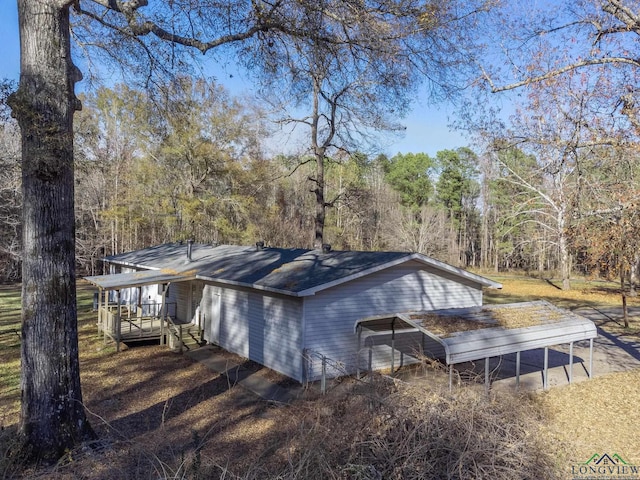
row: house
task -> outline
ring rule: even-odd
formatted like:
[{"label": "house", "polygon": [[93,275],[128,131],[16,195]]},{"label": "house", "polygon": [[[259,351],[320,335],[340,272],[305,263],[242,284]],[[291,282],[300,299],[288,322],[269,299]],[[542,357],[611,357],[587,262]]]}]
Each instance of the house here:
[{"label": "house", "polygon": [[142,334],[145,327],[134,319],[162,311],[171,318],[172,329],[197,323],[205,340],[302,382],[319,379],[324,372],[331,376],[355,373],[360,368],[387,368],[416,361],[413,352],[419,353],[423,335],[417,328],[398,332],[386,329],[363,346],[354,327],[360,319],[402,312],[427,311],[457,307],[469,308],[482,305],[484,287],[501,288],[499,283],[417,253],[401,252],[369,252],[270,248],[258,243],[255,247],[185,243],[180,242],[161,245],[107,257],[110,274],[85,278],[101,289],[101,305],[118,304],[117,311],[99,321],[119,343],[127,331]]}]

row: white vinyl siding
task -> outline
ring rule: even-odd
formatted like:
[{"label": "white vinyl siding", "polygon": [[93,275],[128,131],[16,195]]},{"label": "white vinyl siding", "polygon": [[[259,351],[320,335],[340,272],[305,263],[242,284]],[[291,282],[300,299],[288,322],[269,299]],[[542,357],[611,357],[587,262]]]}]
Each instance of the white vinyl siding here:
[{"label": "white vinyl siding", "polygon": [[220,317],[220,332],[219,345],[229,351],[237,354],[246,358],[249,358],[249,321],[248,317],[249,309],[249,292],[227,288],[223,288],[221,294]]},{"label": "white vinyl siding", "polygon": [[[121,293],[121,304],[125,305],[129,305],[133,313],[138,313],[138,306],[140,305],[142,309],[140,315],[145,316],[149,316],[154,315],[158,317],[161,313],[162,296],[161,291],[162,285],[154,284],[150,285],[143,285],[139,287],[122,288]],[[171,284],[165,301],[167,305],[167,314],[172,317],[176,315],[179,282]],[[110,265],[111,272],[117,267],[121,271],[117,273],[131,273],[142,270],[131,267]],[[109,302],[116,302],[117,298],[117,291],[113,290],[109,292]]]},{"label": "white vinyl siding", "polygon": [[196,325],[202,325],[200,315],[201,305],[203,294],[203,285],[201,281],[188,282],[191,290],[190,295],[190,301],[191,309],[189,313],[190,322]]},{"label": "white vinyl siding", "polygon": [[[482,289],[480,285],[455,277],[443,276],[442,272],[429,269],[416,262],[409,262],[326,290],[305,299],[304,311],[305,317],[304,344],[309,352],[326,356],[330,360],[332,375],[353,373],[357,367],[357,336],[354,332],[355,321],[369,316],[414,311],[422,311],[453,307],[470,307],[482,304]],[[379,345],[386,342],[386,338],[379,338],[373,350],[372,364],[379,369],[383,365],[390,366],[390,345]],[[415,335],[398,334],[396,338],[397,347],[409,352],[416,344]],[[317,379],[320,375],[319,362],[315,359],[308,367],[309,380]],[[361,351],[360,361],[370,352]],[[399,365],[400,355],[398,351],[395,364]]]},{"label": "white vinyl siding", "polygon": [[189,313],[191,301],[190,300],[190,282],[177,282],[170,285],[170,295],[175,299],[176,305],[176,318],[179,322],[186,323],[189,321]]},{"label": "white vinyl siding", "polygon": [[392,366],[391,355],[394,354],[393,367],[397,368],[419,361],[422,356],[445,360],[446,352],[441,344],[419,332],[410,332],[404,333],[400,331],[395,333],[395,339],[389,334],[379,335],[368,337],[363,336],[360,348],[358,365],[363,370],[386,370]]},{"label": "white vinyl siding", "polygon": [[[132,311],[136,312],[136,307],[138,300],[138,287],[131,287],[129,288],[124,288],[120,290],[120,301],[121,305],[126,305],[132,307]],[[117,290],[113,290],[109,292],[109,301],[114,303],[117,302]],[[136,271],[136,269],[127,267],[121,267],[120,271],[116,271],[116,273],[131,273]]]},{"label": "white vinyl siding", "polygon": [[[408,261],[301,298],[200,280],[196,281],[175,282],[170,285],[167,303],[177,304],[177,311],[168,312],[183,321],[192,321],[199,307],[203,330],[203,338],[207,341],[300,381],[318,379],[321,372],[321,357],[327,357],[328,375],[334,376],[354,373],[357,367],[383,369],[391,366],[391,335],[378,335],[363,343],[358,353],[357,335],[354,331],[355,321],[366,317],[403,312],[469,307],[482,305],[482,285],[473,280],[453,273],[448,273],[419,261]],[[430,341],[415,333],[397,333],[394,342],[394,367],[411,362],[415,351],[421,350],[434,356],[440,356]],[[133,289],[128,295],[136,295],[139,290],[142,303],[161,302],[158,285]],[[135,270],[124,267],[123,271]]]},{"label": "white vinyl siding", "polygon": [[203,327],[203,339],[210,343],[219,344],[220,340],[220,316],[221,294],[221,288],[213,285],[204,285],[201,303],[201,319]]},{"label": "white vinyl siding", "polygon": [[142,316],[155,315],[159,314],[159,306],[161,303],[161,295],[158,295],[158,285],[146,285],[141,287],[141,295],[140,302],[142,306]]},{"label": "white vinyl siding", "polygon": [[249,351],[248,358],[295,379],[301,382],[302,376],[301,306],[302,302],[298,299],[265,294],[261,292],[252,292],[249,297]]},{"label": "white vinyl siding", "polygon": [[245,289],[237,289],[212,285],[204,285],[202,300],[200,305],[204,323],[204,339],[234,353],[235,353],[302,382],[302,350],[301,321],[302,301],[299,299]]},{"label": "white vinyl siding", "polygon": [[203,287],[201,282],[197,281],[187,281],[185,282],[174,282],[170,288],[170,292],[176,303],[176,308],[177,312],[176,316],[179,321],[183,323],[197,323],[197,312],[201,302],[203,293]]}]

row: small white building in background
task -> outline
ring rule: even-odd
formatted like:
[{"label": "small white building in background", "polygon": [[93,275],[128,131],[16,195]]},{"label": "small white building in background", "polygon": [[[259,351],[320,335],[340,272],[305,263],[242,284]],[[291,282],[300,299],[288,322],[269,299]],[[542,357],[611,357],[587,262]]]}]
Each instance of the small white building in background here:
[{"label": "small white building in background", "polygon": [[[292,249],[219,245],[171,243],[106,257],[111,275],[86,278],[99,287],[109,281],[109,290],[121,290],[121,297],[133,305],[160,304],[162,285],[149,284],[149,277],[141,276],[137,285],[134,272],[153,271],[163,275],[163,284],[168,286],[167,303],[176,305],[169,313],[182,323],[197,323],[201,326],[204,340],[302,382],[318,380],[322,374],[320,358],[325,358],[329,377],[354,373],[359,369],[381,369],[415,362],[424,351],[424,336],[420,331],[385,332],[369,337],[366,347],[361,344],[354,326],[360,319],[398,313],[482,306],[484,287],[501,288],[499,283],[420,254],[404,252],[371,252]],[[118,274],[127,281],[118,283]]]}]

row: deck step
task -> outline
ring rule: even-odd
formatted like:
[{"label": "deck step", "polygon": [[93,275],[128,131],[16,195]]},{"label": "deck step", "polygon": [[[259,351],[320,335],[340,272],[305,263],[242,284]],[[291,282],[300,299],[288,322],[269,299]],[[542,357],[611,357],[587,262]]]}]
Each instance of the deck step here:
[{"label": "deck step", "polygon": [[183,327],[183,347],[186,351],[196,349],[206,343],[202,338],[202,335],[197,326],[193,326],[185,330]]},{"label": "deck step", "polygon": [[[197,325],[188,324],[190,325],[182,325],[182,351],[187,351],[194,350],[203,345],[203,341]],[[171,328],[171,333],[169,336],[169,346],[175,351],[180,351],[180,347],[178,339],[178,327]]]}]

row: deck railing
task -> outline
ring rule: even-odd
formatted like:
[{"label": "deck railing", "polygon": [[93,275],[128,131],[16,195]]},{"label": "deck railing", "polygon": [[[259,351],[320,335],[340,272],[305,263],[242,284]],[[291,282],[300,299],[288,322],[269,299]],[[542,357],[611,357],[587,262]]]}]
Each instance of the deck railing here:
[{"label": "deck railing", "polygon": [[[176,303],[170,303],[166,305],[166,319],[162,318],[160,307],[156,304],[142,305],[138,305],[135,310],[125,305],[120,305],[120,325],[118,325],[118,305],[101,306],[98,310],[98,330],[104,333],[106,342],[107,336],[116,342],[125,341],[143,340],[155,338],[159,338],[164,334],[168,333],[169,323],[171,318],[175,318]],[[143,312],[151,312],[151,314],[143,315]]]}]

